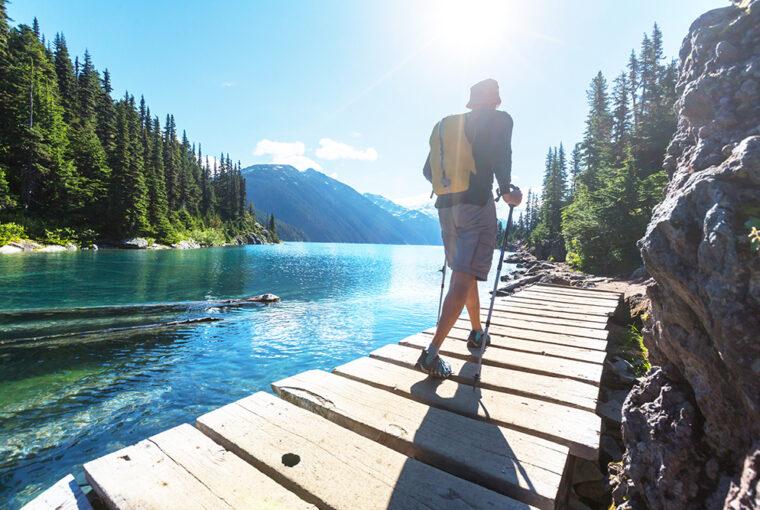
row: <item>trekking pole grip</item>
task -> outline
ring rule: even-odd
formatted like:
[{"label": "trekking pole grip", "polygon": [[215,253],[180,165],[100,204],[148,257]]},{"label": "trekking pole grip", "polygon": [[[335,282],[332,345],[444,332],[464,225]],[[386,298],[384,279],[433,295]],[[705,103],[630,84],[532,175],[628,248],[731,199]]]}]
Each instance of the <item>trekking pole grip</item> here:
[{"label": "trekking pole grip", "polygon": [[[502,190],[499,187],[497,195],[494,202],[498,202],[503,194]],[[519,187],[515,186],[517,185],[510,184],[509,187],[509,192],[515,191],[519,191]]]}]

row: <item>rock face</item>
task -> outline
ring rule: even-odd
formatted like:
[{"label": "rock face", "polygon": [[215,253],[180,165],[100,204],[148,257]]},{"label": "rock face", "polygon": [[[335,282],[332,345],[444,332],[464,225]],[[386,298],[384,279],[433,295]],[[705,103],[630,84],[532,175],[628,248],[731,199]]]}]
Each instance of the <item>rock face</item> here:
[{"label": "rock face", "polygon": [[760,203],[760,0],[745,0],[708,12],[694,22],[680,52],[678,127],[664,163],[669,179],[663,202],[656,207],[646,234],[639,244],[646,269],[657,282],[647,290],[653,306],[643,335],[653,364],[659,365],[625,400],[623,430],[626,447],[621,481],[614,493],[619,508],[758,508],[758,441],[760,437],[760,256],[751,248],[745,223],[751,216],[757,216]]},{"label": "rock face", "polygon": [[235,237],[232,244],[239,245],[247,245],[252,244],[256,245],[271,244],[274,242],[270,231],[261,227],[260,230],[263,233],[259,234],[252,231],[246,232]]}]

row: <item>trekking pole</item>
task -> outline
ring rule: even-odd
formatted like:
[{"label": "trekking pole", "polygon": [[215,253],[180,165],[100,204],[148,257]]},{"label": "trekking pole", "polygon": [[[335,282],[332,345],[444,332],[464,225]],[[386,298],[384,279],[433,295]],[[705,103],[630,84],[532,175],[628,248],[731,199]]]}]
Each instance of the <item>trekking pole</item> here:
[{"label": "trekking pole", "polygon": [[[498,286],[505,252],[508,240],[511,225],[514,206],[510,204],[507,225],[504,233],[498,265],[488,313],[483,336],[483,341],[481,345],[477,371],[474,376],[473,385],[473,391],[477,388],[481,375],[482,363],[488,337],[488,332]],[[516,186],[510,185],[511,190],[519,190]],[[496,201],[501,197],[497,196]]]},{"label": "trekking pole", "polygon": [[442,278],[440,294],[439,301],[439,305],[436,326],[437,326],[440,319],[441,310],[442,306],[442,300],[444,291],[446,271],[446,259],[445,257],[442,269],[438,271],[442,272]]}]

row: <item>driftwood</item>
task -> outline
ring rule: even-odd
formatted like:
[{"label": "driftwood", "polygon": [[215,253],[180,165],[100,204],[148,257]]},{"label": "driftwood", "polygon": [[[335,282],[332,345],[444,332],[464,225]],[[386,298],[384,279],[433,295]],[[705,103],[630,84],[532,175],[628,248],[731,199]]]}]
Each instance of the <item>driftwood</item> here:
[{"label": "driftwood", "polygon": [[119,333],[151,329],[173,327],[201,323],[218,322],[225,319],[217,317],[200,317],[198,318],[186,319],[153,324],[131,326],[93,330],[81,332],[64,333],[33,337],[27,337],[8,340],[0,340],[0,345],[7,345],[15,347],[27,347],[31,344],[64,338],[73,338],[88,337],[96,335],[107,335]]},{"label": "driftwood", "polygon": [[279,302],[280,298],[276,295],[268,293],[245,298],[235,299],[144,304],[61,308],[43,308],[0,311],[0,325],[7,323],[19,321],[37,321],[41,319],[55,319],[59,320],[69,318],[102,317],[116,315],[148,314],[199,309],[268,304]]},{"label": "driftwood", "polygon": [[525,276],[527,277],[520,278],[497,290],[497,296],[502,296],[507,295],[520,287],[530,284],[534,283],[540,280],[544,275],[540,274],[539,275]]}]

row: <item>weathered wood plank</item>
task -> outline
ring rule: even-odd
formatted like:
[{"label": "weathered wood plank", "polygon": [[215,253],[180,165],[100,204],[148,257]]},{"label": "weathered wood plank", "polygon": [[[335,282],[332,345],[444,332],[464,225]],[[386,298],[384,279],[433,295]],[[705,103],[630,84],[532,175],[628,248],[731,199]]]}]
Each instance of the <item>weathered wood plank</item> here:
[{"label": "weathered wood plank", "polygon": [[614,312],[616,304],[606,302],[609,300],[604,300],[582,297],[568,296],[553,294],[541,291],[529,289],[520,290],[519,294],[523,297],[529,297],[543,300],[549,302],[556,302],[571,305],[580,304],[580,305],[603,308],[603,309]]},{"label": "weathered wood plank", "polygon": [[608,307],[592,306],[568,303],[563,301],[551,301],[527,295],[524,293],[520,293],[510,296],[497,298],[496,302],[505,304],[518,303],[522,305],[528,305],[534,308],[548,310],[554,310],[573,313],[579,316],[595,315],[609,317],[613,312]]},{"label": "weathered wood plank", "polygon": [[[556,317],[537,315],[534,313],[526,313],[520,310],[504,309],[497,309],[495,306],[491,317],[499,317],[506,319],[521,321],[529,321],[555,325],[578,327],[599,330],[604,330],[606,327],[606,321],[601,320],[593,321],[583,320],[572,316],[566,317]],[[488,308],[483,306],[481,313],[481,320],[484,321],[488,313]]]},{"label": "weathered wood plank", "polygon": [[490,424],[426,405],[365,384],[319,370],[313,370],[273,383],[272,388],[281,398],[318,414],[342,426],[409,456],[491,489],[544,509],[553,509],[568,454],[567,447],[512,430]]},{"label": "weathered wood plank", "polygon": [[151,437],[150,440],[160,448],[162,452],[200,481],[215,494],[236,509],[283,508],[311,509],[315,508],[262,473],[236,455],[210,439],[197,429],[188,424],[184,424]]},{"label": "weathered wood plank", "polygon": [[[487,358],[492,362],[497,362],[502,366],[509,368],[556,377],[568,378],[598,386],[600,381],[603,368],[602,364],[592,363],[514,350],[509,349],[509,341],[503,341],[492,335],[492,346],[499,342],[501,347],[492,349],[493,352],[489,352]],[[422,333],[428,337],[410,337],[414,340],[404,340],[405,343],[414,342],[421,345],[428,346],[433,333],[427,332]],[[454,336],[446,337],[457,342],[464,340],[455,338],[462,330],[452,330]],[[466,344],[462,347],[455,344],[447,346],[453,350],[458,347],[470,354]]]},{"label": "weathered wood plank", "polygon": [[87,480],[107,507],[113,509],[127,509],[164,508],[169,501],[174,508],[201,509],[229,509],[233,508],[160,450],[156,444],[146,439],[138,443],[87,463],[83,467]]},{"label": "weathered wood plank", "polygon": [[72,474],[70,474],[60,480],[23,507],[22,510],[92,510],[91,505],[75,480]]},{"label": "weathered wood plank", "polygon": [[[607,355],[605,348],[606,343],[593,340],[590,341],[600,344],[601,349],[592,349],[566,343],[566,344],[551,343],[503,336],[499,333],[503,327],[493,325],[488,332],[491,337],[491,346],[501,349],[505,349],[547,356],[558,357],[573,360],[599,364],[603,363]],[[471,324],[465,320],[459,320],[446,337],[466,342],[470,331]],[[430,329],[422,333],[430,336],[434,334],[434,329]]]},{"label": "weathered wood plank", "polygon": [[600,306],[606,306],[617,307],[619,300],[618,298],[612,298],[581,295],[548,289],[534,287],[530,287],[523,290],[529,293],[538,294],[550,297],[563,299],[568,298],[582,300],[588,304],[596,304]]},{"label": "weathered wood plank", "polygon": [[595,299],[605,301],[613,305],[619,302],[621,294],[607,293],[603,293],[568,287],[553,287],[537,284],[525,289],[540,292],[550,293],[560,295],[580,297],[585,297],[591,299]]},{"label": "weathered wood plank", "polygon": [[562,285],[547,283],[540,283],[536,285],[538,286],[556,289],[570,289],[587,292],[603,294],[609,294],[615,296],[620,296],[622,293],[618,291],[601,289],[596,287],[573,287]]},{"label": "weathered wood plank", "polygon": [[316,415],[264,392],[260,392],[202,416],[197,421],[197,425],[203,432],[306,500],[325,508],[342,509],[431,508],[490,508],[525,509],[527,505],[417,461]]},{"label": "weathered wood plank", "polygon": [[517,313],[525,315],[550,318],[555,319],[569,319],[578,321],[603,327],[608,323],[609,317],[605,315],[586,315],[573,312],[559,311],[550,307],[540,308],[532,307],[531,305],[514,302],[505,303],[497,300],[494,306],[494,311]]},{"label": "weathered wood plank", "polygon": [[[496,362],[490,358],[484,359],[481,376],[481,386],[488,389],[526,396],[590,411],[595,411],[598,401],[599,387],[570,379],[530,373],[503,367],[499,359],[504,353],[496,353]],[[370,357],[413,369],[422,349],[429,344],[429,338],[413,337],[403,340],[401,345],[387,345],[370,353]],[[445,342],[440,352],[452,366],[452,380],[466,384],[472,384],[477,368],[477,357],[470,354],[466,345],[461,342]]]},{"label": "weathered wood plank", "polygon": [[[509,327],[496,324],[491,326],[492,337],[498,335],[508,339],[514,338],[560,345],[566,345],[588,349],[604,351],[609,343],[602,340],[553,333],[529,330]],[[508,347],[508,342],[493,342],[500,347]],[[470,327],[468,322],[468,329]]]},{"label": "weathered wood plank", "polygon": [[[494,345],[509,348],[511,344],[511,340],[515,339],[548,344],[563,345],[596,351],[604,351],[607,347],[607,341],[568,335],[564,335],[542,331],[535,331],[528,329],[513,328],[509,326],[509,321],[500,320],[499,317],[491,317],[491,325],[489,329],[491,336],[491,341],[497,335],[509,341],[495,343]],[[454,325],[455,328],[467,329],[468,333],[472,325],[468,319],[459,319]],[[433,328],[425,330],[427,332],[433,331]]]},{"label": "weathered wood plank", "polygon": [[609,332],[604,329],[581,327],[558,324],[551,324],[530,320],[529,315],[507,320],[501,320],[505,317],[500,313],[496,313],[496,317],[492,316],[492,322],[496,322],[497,318],[499,323],[515,328],[561,334],[579,337],[591,338],[601,340],[606,340],[608,336]]},{"label": "weathered wood plank", "polygon": [[598,457],[601,423],[601,418],[591,412],[527,397],[474,387],[449,380],[435,380],[420,372],[371,358],[361,358],[335,368],[334,373],[378,387],[427,404],[521,431],[568,446],[571,454],[594,461]]}]

